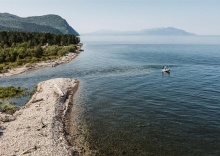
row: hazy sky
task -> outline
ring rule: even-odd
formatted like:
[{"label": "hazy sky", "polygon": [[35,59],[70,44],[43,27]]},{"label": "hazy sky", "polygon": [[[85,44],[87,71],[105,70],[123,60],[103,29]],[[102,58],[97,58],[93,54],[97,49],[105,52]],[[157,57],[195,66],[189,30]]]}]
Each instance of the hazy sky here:
[{"label": "hazy sky", "polygon": [[23,17],[40,15],[51,14],[56,14],[61,16],[66,19],[69,24],[80,33],[90,32],[102,29],[113,30],[136,30],[159,27],[174,27],[178,28],[201,35],[220,35],[220,0],[0,0],[0,13],[7,12]]}]

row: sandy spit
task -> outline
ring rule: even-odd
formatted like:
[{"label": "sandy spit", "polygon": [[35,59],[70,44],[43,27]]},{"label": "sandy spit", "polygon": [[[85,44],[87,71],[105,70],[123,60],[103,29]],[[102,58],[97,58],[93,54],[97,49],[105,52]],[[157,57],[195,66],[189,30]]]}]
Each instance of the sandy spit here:
[{"label": "sandy spit", "polygon": [[20,74],[26,72],[42,68],[49,67],[54,67],[61,64],[67,63],[74,59],[78,54],[77,53],[73,53],[71,52],[57,59],[45,61],[39,62],[40,63],[26,64],[26,65],[15,68],[10,69],[7,73],[0,73],[0,78],[8,77]]},{"label": "sandy spit", "polygon": [[58,78],[54,79],[48,80],[39,83],[36,92],[32,97],[29,102],[12,116],[8,116],[4,114],[0,114],[0,127],[1,131],[0,136],[0,156],[19,156],[23,155],[32,156],[66,156],[70,155],[75,156],[80,156],[84,155],[82,148],[77,147],[77,143],[70,142],[68,139],[68,134],[71,129],[75,129],[71,123],[70,115],[73,102],[73,96],[78,86],[78,81],[74,79],[66,78]]}]

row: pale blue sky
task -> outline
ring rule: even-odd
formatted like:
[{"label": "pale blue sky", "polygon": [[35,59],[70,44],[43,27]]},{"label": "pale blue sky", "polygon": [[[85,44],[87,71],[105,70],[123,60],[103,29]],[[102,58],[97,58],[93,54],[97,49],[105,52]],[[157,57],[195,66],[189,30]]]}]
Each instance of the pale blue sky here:
[{"label": "pale blue sky", "polygon": [[201,35],[220,35],[220,0],[0,0],[0,12],[8,12],[23,17],[38,15],[53,14],[59,15],[66,19],[69,24],[80,33],[90,32],[102,29],[113,30],[136,30],[159,27],[174,27],[178,28]]}]

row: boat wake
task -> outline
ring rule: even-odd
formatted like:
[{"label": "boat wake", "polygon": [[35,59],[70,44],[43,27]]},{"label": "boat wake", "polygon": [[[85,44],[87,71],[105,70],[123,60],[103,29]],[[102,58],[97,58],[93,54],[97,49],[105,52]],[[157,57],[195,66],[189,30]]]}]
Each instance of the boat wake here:
[{"label": "boat wake", "polygon": [[[84,71],[77,74],[79,76],[86,76],[107,75],[136,75],[145,73],[149,73],[161,71],[162,67],[162,65],[143,65],[141,66],[131,66],[113,67],[103,68],[88,70],[84,70]],[[172,67],[172,65],[169,65],[169,67]]]}]

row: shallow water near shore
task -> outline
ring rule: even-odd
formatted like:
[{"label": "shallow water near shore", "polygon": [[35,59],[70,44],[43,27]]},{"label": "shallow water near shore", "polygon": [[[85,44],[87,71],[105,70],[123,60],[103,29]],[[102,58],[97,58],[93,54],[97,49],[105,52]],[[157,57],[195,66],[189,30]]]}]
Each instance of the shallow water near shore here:
[{"label": "shallow water near shore", "polygon": [[[220,101],[219,97],[220,93],[220,41],[217,45],[220,37],[208,38],[203,37],[199,38],[184,38],[176,40],[172,38],[167,39],[163,37],[160,43],[160,39],[150,39],[124,36],[119,38],[120,40],[116,41],[108,37],[90,37],[82,36],[81,40],[84,42],[84,51],[75,59],[70,63],[61,65],[54,68],[47,68],[38,70],[7,78],[0,79],[0,85],[12,85],[25,87],[30,89],[38,82],[53,78],[62,77],[76,78],[80,80],[80,88],[75,97],[76,108],[78,107],[79,118],[81,126],[86,132],[86,139],[91,151],[96,151],[96,155],[195,155],[220,155]],[[167,65],[171,71],[170,75],[161,73],[162,65]],[[18,105],[22,105],[26,99],[24,98],[17,101]]]}]

